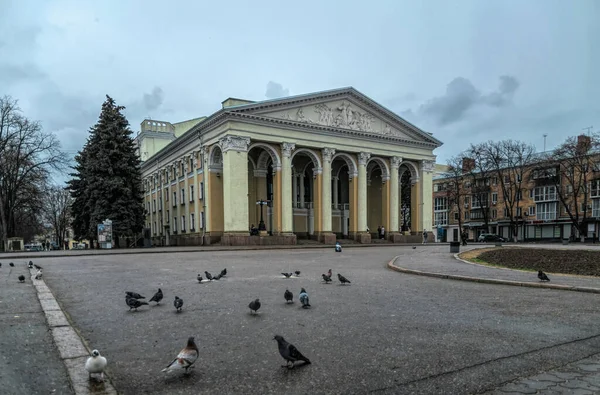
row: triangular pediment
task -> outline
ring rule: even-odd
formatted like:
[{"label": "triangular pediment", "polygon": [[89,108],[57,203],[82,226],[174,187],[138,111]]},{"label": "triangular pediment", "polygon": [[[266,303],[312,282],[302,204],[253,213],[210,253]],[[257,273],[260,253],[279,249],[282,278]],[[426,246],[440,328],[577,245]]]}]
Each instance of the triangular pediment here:
[{"label": "triangular pediment", "polygon": [[375,102],[351,88],[324,92],[261,102],[230,109],[238,112],[311,125],[315,125],[369,134],[375,136],[441,145],[439,141]]}]

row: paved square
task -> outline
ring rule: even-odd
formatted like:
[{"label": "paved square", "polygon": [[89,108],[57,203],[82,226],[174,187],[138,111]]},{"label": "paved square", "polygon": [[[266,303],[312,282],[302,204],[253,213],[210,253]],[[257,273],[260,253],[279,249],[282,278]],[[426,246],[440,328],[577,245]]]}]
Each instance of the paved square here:
[{"label": "paved square", "polygon": [[[445,246],[347,248],[340,254],[328,249],[170,253],[44,258],[44,278],[91,348],[98,348],[108,359],[111,376],[117,389],[125,393],[180,394],[215,393],[277,394],[360,393],[377,390],[381,393],[469,393],[485,390],[522,376],[531,375],[600,351],[596,294],[482,284],[414,276],[390,271],[385,264],[395,255],[402,254],[413,262],[421,256],[442,261],[452,259]],[[201,355],[190,377],[160,372],[184,345],[188,336],[195,336]],[[290,371],[280,367],[284,362],[272,337],[280,333],[314,363]],[[159,286],[166,296],[160,306],[142,306],[138,312],[129,312],[125,302],[125,291],[136,291],[149,299]],[[214,274],[227,267],[229,275],[223,280],[198,285],[196,275],[207,270]],[[312,309],[303,310],[296,298],[302,286],[310,294]],[[249,315],[248,302],[259,297],[263,305],[256,316]],[[324,285],[320,276],[330,268],[334,271],[334,284]],[[184,299],[183,313],[177,314],[172,301],[176,295]],[[286,287],[294,293],[295,303],[287,306],[283,296]],[[341,286],[337,280],[338,271],[353,281],[351,285]],[[300,270],[301,277],[286,279],[279,273]]]}]

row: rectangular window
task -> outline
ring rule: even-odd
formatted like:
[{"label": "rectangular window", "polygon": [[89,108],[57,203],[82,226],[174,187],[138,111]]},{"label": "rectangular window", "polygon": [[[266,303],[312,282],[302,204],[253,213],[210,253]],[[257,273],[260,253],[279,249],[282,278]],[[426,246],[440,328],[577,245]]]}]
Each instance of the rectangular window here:
[{"label": "rectangular window", "polygon": [[172,198],[173,207],[176,207],[177,203],[177,195],[176,191],[173,191],[173,200]]},{"label": "rectangular window", "polygon": [[[555,186],[543,186],[541,187],[536,187],[534,193],[534,199],[536,202],[549,201],[556,201],[557,199]],[[539,208],[538,211],[539,213]]]},{"label": "rectangular window", "polygon": [[181,219],[181,228],[182,232],[184,232],[186,227],[186,221],[185,216],[182,216]]},{"label": "rectangular window", "polygon": [[530,206],[529,209],[529,216],[535,216],[535,211],[536,213],[535,206]]},{"label": "rectangular window", "polygon": [[592,206],[592,216],[597,218],[600,217],[600,199],[593,199]]},{"label": "rectangular window", "polygon": [[181,167],[180,172],[181,170],[181,176],[183,177],[185,174],[185,168],[184,163],[185,162],[181,161]]},{"label": "rectangular window", "polygon": [[203,212],[201,212],[200,221],[200,228],[203,229],[204,229],[205,219],[205,213]]},{"label": "rectangular window", "polygon": [[166,221],[168,225],[170,218],[170,212],[168,209],[166,212]]},{"label": "rectangular window", "polygon": [[[592,198],[596,198],[600,197],[600,179],[596,179],[598,180],[592,180],[590,184],[590,195]],[[569,193],[571,193],[573,188],[570,184],[569,187]]]},{"label": "rectangular window", "polygon": [[156,199],[153,199],[153,213],[157,212],[156,211]]},{"label": "rectangular window", "polygon": [[470,199],[467,195],[465,198],[464,196],[464,206],[465,208],[469,208]]},{"label": "rectangular window", "polygon": [[199,194],[198,192],[199,198],[200,200],[204,199],[204,183],[202,182],[200,182],[200,187]]},{"label": "rectangular window", "polygon": [[180,199],[181,197],[180,201],[182,205],[185,204],[185,189],[183,188],[181,188],[181,192]]},{"label": "rectangular window", "polygon": [[163,207],[162,200],[162,196],[159,196],[159,211],[162,211]]},{"label": "rectangular window", "polygon": [[537,213],[535,218],[538,220],[555,220],[557,212],[557,202],[547,202],[545,203],[537,203],[536,208]]},{"label": "rectangular window", "polygon": [[189,163],[190,171],[193,172],[194,168],[194,161],[193,157],[190,157]]},{"label": "rectangular window", "polygon": [[191,185],[189,186],[190,190],[189,192],[190,196],[190,202],[193,202],[194,200],[194,185]]},{"label": "rectangular window", "polygon": [[447,211],[443,211],[439,212],[436,212],[434,215],[434,225],[447,225],[448,223],[448,215]]},{"label": "rectangular window", "polygon": [[458,212],[454,212],[454,220],[457,221],[459,220],[459,214]]},{"label": "rectangular window", "polygon": [[190,213],[190,229],[191,231],[195,231],[195,213]]},{"label": "rectangular window", "polygon": [[434,199],[434,211],[447,211],[448,209],[447,198],[445,197],[438,197]]},{"label": "rectangular window", "polygon": [[470,212],[466,211],[464,213],[464,219],[467,220],[469,219],[469,213]]},{"label": "rectangular window", "polygon": [[151,203],[147,202],[147,206],[146,209],[148,215],[150,212],[150,204]]},{"label": "rectangular window", "polygon": [[519,207],[517,209],[517,217],[521,217],[522,215],[522,209],[523,208]]},{"label": "rectangular window", "polygon": [[493,193],[492,194],[492,204],[496,204],[498,200],[498,194],[499,193],[495,192]]},{"label": "rectangular window", "polygon": [[497,217],[497,211],[496,209],[492,209],[491,211],[491,215],[492,219],[496,219]]},{"label": "rectangular window", "polygon": [[174,216],[173,219],[173,231],[176,232],[177,230],[177,217]]},{"label": "rectangular window", "polygon": [[153,225],[154,225],[153,228],[153,235],[157,235],[157,222],[155,221]]}]

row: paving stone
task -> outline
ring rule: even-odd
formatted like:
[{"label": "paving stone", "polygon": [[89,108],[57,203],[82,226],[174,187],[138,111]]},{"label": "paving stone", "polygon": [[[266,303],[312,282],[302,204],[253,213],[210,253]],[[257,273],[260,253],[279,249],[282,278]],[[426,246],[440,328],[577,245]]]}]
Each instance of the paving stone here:
[{"label": "paving stone", "polygon": [[593,386],[586,382],[581,380],[575,379],[577,380],[569,380],[563,383],[560,383],[559,385],[566,388],[574,389],[579,388],[579,389],[596,390],[600,390],[600,387]]},{"label": "paving stone", "polygon": [[84,347],[79,337],[71,327],[56,327],[51,329],[58,349],[62,359],[79,357],[84,356],[88,356],[88,352]]},{"label": "paving stone", "polygon": [[571,389],[565,388],[565,392],[563,392],[563,394],[576,395],[593,395],[596,393],[590,390],[579,389]]},{"label": "paving stone", "polygon": [[565,380],[574,380],[584,375],[581,373],[570,372],[562,371],[552,371],[551,373],[557,377],[562,379]]},{"label": "paving stone", "polygon": [[43,300],[41,299],[48,300],[55,300],[55,299],[52,293],[48,292],[38,292],[38,299]]},{"label": "paving stone", "polygon": [[44,312],[53,311],[59,310],[62,311],[55,299],[40,299],[40,303]]},{"label": "paving stone", "polygon": [[46,311],[46,316],[49,326],[52,327],[68,326],[70,324],[69,323],[64,314],[62,311],[52,310],[54,311]]},{"label": "paving stone", "polygon": [[585,364],[581,364],[573,365],[577,367],[577,369],[582,370],[586,372],[600,372],[600,364],[596,364],[586,363]]},{"label": "paving stone", "polygon": [[554,375],[550,372],[547,372],[530,377],[527,379],[534,381],[547,381],[555,383],[563,382],[565,380]]},{"label": "paving stone", "polygon": [[522,394],[536,394],[537,390],[528,386],[528,385],[519,382],[515,383],[510,383],[498,389],[504,393],[509,393],[514,392]]},{"label": "paving stone", "polygon": [[580,380],[582,380],[590,384],[590,385],[600,387],[600,374],[596,374],[592,375],[587,375],[583,377],[580,378]]},{"label": "paving stone", "polygon": [[556,383],[549,381],[539,381],[530,379],[526,379],[524,380],[519,381],[516,383],[527,385],[527,386],[537,390],[543,390],[551,387],[556,385]]}]

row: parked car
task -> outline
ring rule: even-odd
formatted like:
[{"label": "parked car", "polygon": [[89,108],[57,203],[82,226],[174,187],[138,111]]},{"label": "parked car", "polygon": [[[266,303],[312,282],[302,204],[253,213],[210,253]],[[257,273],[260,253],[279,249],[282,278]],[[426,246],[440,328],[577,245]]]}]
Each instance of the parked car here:
[{"label": "parked car", "polygon": [[50,245],[50,249],[53,250],[60,250],[60,246],[55,242],[51,242]]},{"label": "parked car", "polygon": [[478,238],[478,242],[505,242],[508,241],[504,238],[495,234],[481,234]]},{"label": "parked car", "polygon": [[41,251],[43,250],[41,246],[40,245],[30,244],[26,244],[24,247],[26,252],[37,251]]}]

